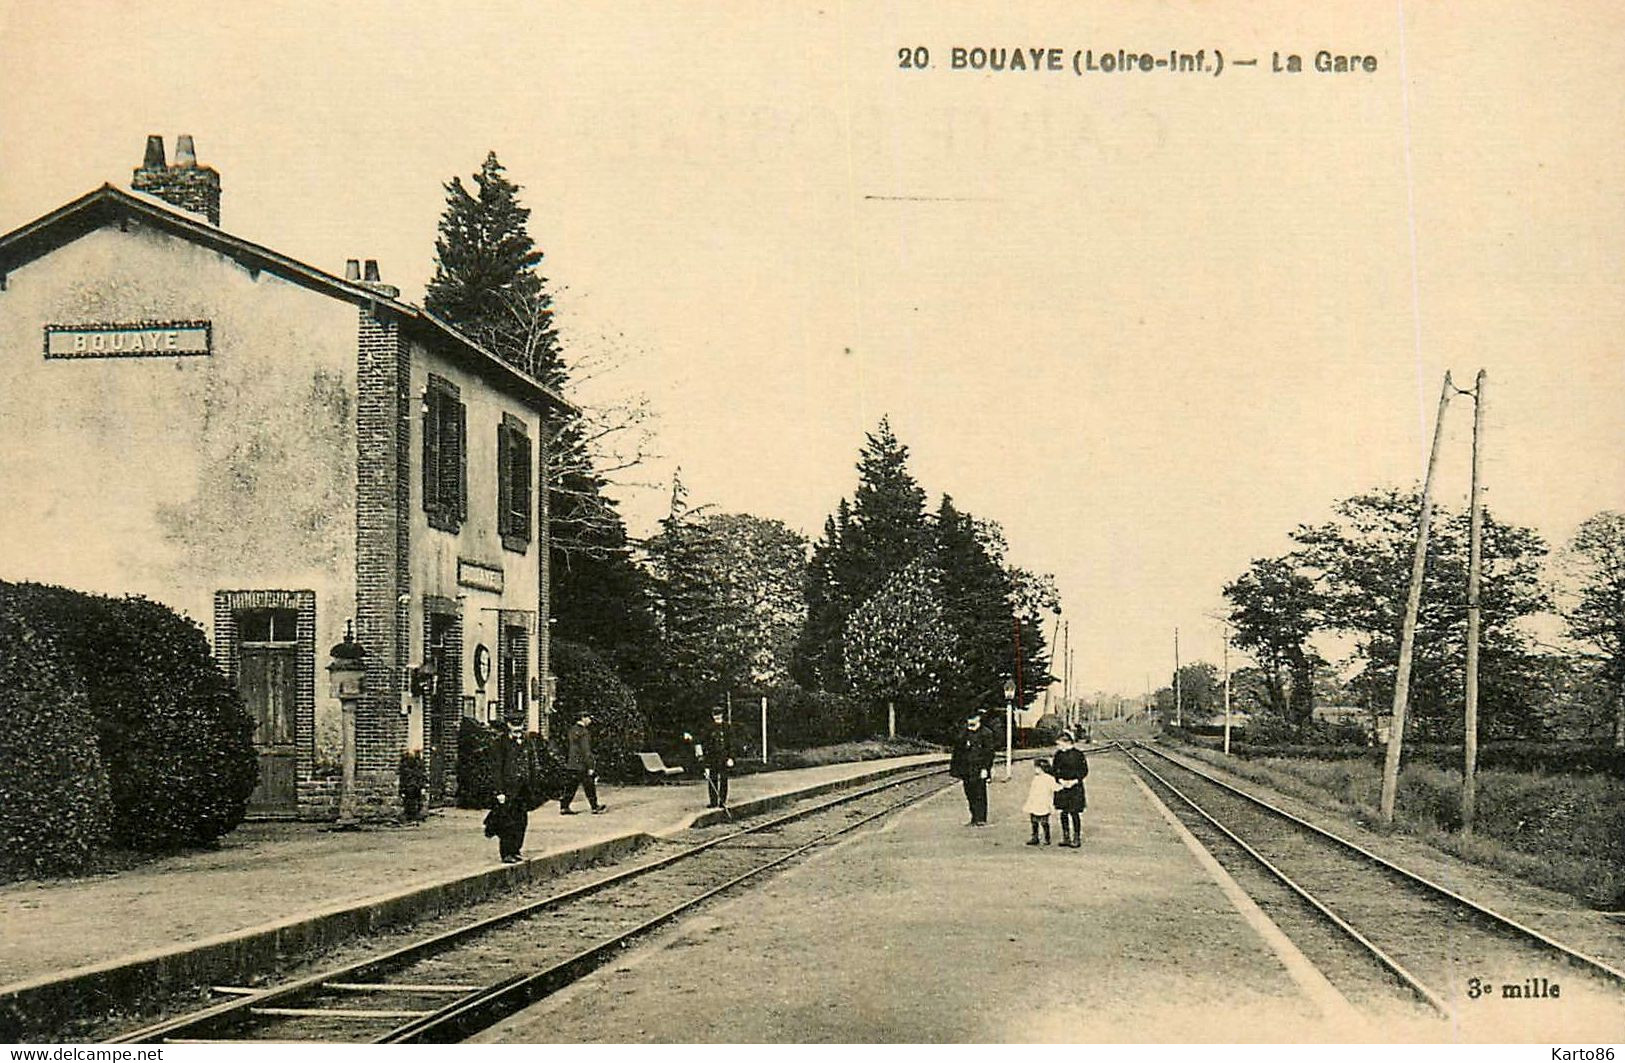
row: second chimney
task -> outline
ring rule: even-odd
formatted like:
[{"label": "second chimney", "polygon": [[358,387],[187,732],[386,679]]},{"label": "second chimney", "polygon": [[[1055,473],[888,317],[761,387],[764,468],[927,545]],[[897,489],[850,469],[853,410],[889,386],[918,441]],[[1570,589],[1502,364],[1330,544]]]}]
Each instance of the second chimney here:
[{"label": "second chimney", "polygon": [[219,226],[221,189],[220,175],[214,168],[198,165],[192,136],[183,134],[177,138],[175,164],[166,166],[163,136],[148,135],[142,165],[134,170],[131,188],[157,197],[181,209],[204,217],[213,225]]}]

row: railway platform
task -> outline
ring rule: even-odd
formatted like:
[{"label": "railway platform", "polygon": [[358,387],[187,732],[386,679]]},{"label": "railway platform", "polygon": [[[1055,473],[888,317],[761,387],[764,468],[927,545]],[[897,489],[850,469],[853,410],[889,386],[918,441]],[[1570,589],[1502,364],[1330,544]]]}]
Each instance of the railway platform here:
[{"label": "railway platform", "polygon": [[[250,822],[226,837],[217,849],[176,855],[111,875],[0,885],[0,1020],[46,1006],[53,1000],[115,993],[120,986],[144,980],[218,979],[283,956],[417,919],[594,862],[632,852],[657,836],[707,821],[704,784],[691,782],[674,785],[601,786],[606,815],[560,816],[554,802],[531,813],[523,864],[501,865],[494,840],[483,836],[481,810],[441,809],[416,824],[344,830],[310,823]],[[944,759],[936,754],[738,776],[732,783],[729,805],[739,815],[770,808],[844,784]]]},{"label": "railway platform", "polygon": [[[1115,754],[1092,756],[1081,850],[1029,846],[1024,801],[1031,769],[1018,764],[1013,782],[991,785],[991,826],[967,828],[965,802],[955,786],[758,887],[696,915],[581,981],[503,1020],[473,1039],[484,1042],[1160,1042],[1372,1040],[1372,1032],[1287,944],[1271,940],[1222,872],[1196,856],[1177,827]],[[742,986],[751,986],[751,1007],[735,1006]]]}]

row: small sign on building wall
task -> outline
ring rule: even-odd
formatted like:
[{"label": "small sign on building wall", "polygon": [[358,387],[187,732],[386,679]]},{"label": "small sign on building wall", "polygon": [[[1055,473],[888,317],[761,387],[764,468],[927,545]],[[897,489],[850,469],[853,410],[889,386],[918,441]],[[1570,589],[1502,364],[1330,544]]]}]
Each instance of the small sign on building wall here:
[{"label": "small sign on building wall", "polygon": [[47,359],[195,356],[212,354],[212,323],[208,321],[183,321],[106,324],[48,325],[44,326],[44,354]]},{"label": "small sign on building wall", "polygon": [[479,562],[459,558],[457,570],[457,580],[460,585],[476,589],[501,594],[504,586],[504,570],[499,566],[494,566]]}]

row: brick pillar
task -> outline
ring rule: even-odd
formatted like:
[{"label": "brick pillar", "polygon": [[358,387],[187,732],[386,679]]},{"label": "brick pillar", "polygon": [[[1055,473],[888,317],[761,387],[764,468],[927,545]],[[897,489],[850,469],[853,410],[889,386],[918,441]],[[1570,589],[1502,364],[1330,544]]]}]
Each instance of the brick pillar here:
[{"label": "brick pillar", "polygon": [[381,318],[373,306],[361,308],[358,340],[356,640],[366,652],[366,693],[356,711],[357,806],[364,812],[398,805],[398,760],[405,747],[406,721],[400,710],[409,645],[409,594],[410,479],[408,474],[410,437],[409,354],[396,322]]}]

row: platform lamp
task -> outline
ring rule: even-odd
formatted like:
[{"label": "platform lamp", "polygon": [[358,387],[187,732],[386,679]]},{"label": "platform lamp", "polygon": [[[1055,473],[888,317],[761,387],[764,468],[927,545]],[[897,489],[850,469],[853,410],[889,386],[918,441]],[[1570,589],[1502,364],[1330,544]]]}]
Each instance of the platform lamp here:
[{"label": "platform lamp", "polygon": [[327,667],[330,677],[330,695],[341,701],[341,786],[339,800],[339,823],[347,827],[356,821],[356,715],[358,703],[365,693],[366,653],[354,639],[353,620],[348,620],[343,640],[332,647]]},{"label": "platform lamp", "polygon": [[1005,781],[1010,781],[1012,777],[1013,745],[1013,723],[1014,703],[1016,692],[1016,686],[1013,679],[1007,679],[1003,687],[1006,705],[1006,725],[1005,729],[1006,749]]}]

